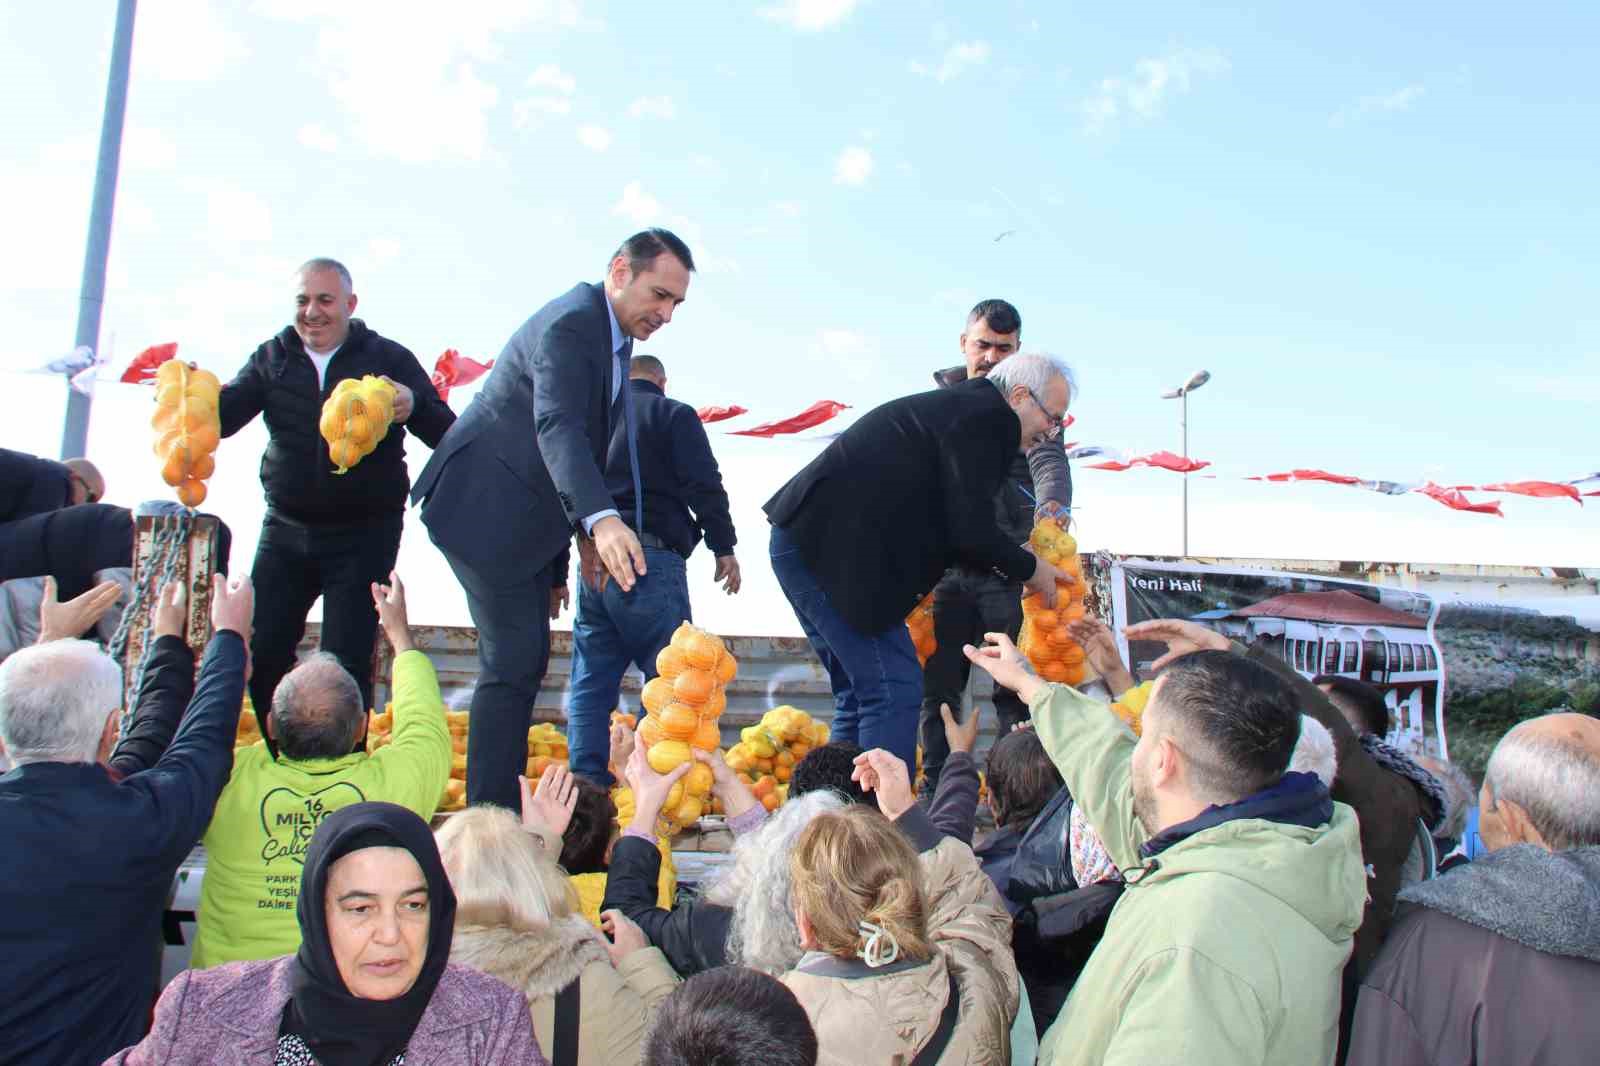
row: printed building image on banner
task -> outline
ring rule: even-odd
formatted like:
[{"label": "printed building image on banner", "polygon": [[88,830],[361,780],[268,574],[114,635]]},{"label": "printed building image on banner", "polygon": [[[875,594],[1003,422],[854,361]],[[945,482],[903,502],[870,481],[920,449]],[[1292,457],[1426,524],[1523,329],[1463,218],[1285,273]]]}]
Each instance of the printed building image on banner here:
[{"label": "printed building image on banner", "polygon": [[1179,618],[1197,622],[1249,647],[1261,646],[1307,678],[1334,675],[1358,679],[1382,690],[1390,712],[1389,741],[1409,751],[1437,755],[1448,753],[1443,723],[1444,666],[1433,625],[1438,610],[1430,596],[1407,590],[1285,572],[1127,559],[1112,562],[1107,582],[1112,600],[1113,626],[1130,666],[1141,680],[1150,676],[1150,664],[1165,652],[1165,645],[1139,641],[1129,644],[1121,634],[1122,626],[1151,619]]}]

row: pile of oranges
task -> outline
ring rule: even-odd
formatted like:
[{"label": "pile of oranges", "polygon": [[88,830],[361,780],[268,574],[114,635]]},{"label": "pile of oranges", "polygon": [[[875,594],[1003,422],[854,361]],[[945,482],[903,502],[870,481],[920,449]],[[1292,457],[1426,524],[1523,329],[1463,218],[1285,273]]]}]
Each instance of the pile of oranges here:
[{"label": "pile of oranges", "polygon": [[1030,593],[1022,599],[1024,621],[1018,646],[1042,678],[1049,681],[1073,685],[1081,684],[1089,675],[1084,651],[1071,636],[1069,625],[1085,617],[1083,576],[1075,539],[1054,520],[1044,518],[1035,525],[1030,536],[1030,544],[1037,556],[1075,579],[1071,584],[1058,582],[1056,607],[1047,609],[1038,593]]},{"label": "pile of oranges", "polygon": [[815,720],[803,710],[789,706],[780,706],[767,711],[760,722],[741,731],[741,740],[727,751],[726,760],[728,767],[738,773],[768,810],[774,810],[787,798],[787,789],[795,764],[815,747],[827,743],[830,735],[829,725]]},{"label": "pile of oranges", "polygon": [[709,810],[713,776],[710,765],[693,759],[692,750],[715,751],[722,739],[717,722],[727,707],[726,687],[737,675],[737,662],[720,638],[685,621],[656,659],[657,676],[645,684],[640,700],[648,714],[638,728],[638,742],[645,745],[647,761],[657,773],[666,774],[688,761],[694,765],[673,788],[663,809],[663,818],[672,832],[691,825]]},{"label": "pile of oranges", "polygon": [[319,424],[321,434],[328,446],[329,456],[339,475],[346,472],[368,454],[385,438],[392,422],[396,388],[373,374],[358,379],[350,378],[340,381],[323,406]]},{"label": "pile of oranges", "polygon": [[155,453],[162,461],[161,474],[167,484],[175,488],[178,499],[186,508],[198,507],[207,495],[205,481],[215,470],[214,453],[220,441],[220,423],[218,407],[221,384],[214,374],[172,358],[161,364],[156,377],[156,410],[151,423],[157,435]]}]

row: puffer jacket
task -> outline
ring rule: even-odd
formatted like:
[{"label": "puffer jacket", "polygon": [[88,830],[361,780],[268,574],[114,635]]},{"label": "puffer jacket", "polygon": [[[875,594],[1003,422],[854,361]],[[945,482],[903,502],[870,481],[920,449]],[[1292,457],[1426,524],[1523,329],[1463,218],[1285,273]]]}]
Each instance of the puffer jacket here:
[{"label": "puffer jacket", "polygon": [[1042,1040],[1040,1066],[1169,1062],[1312,1066],[1335,1061],[1342,972],[1362,918],[1366,890],[1356,817],[1349,807],[1333,801],[1312,775],[1286,774],[1279,785],[1233,805],[1209,808],[1196,818],[1150,839],[1134,815],[1131,777],[1132,733],[1106,707],[1065,685],[1045,685],[1029,703],[1039,738],[1128,883],[1110,915],[1105,934],[1076,982],[1061,1015]]},{"label": "puffer jacket", "polygon": [[[435,448],[456,417],[435,390],[427,373],[409,350],[353,319],[346,340],[329,362],[323,383],[319,386],[316,369],[292,325],[259,347],[232,381],[222,388],[219,404],[222,436],[233,436],[259,413],[264,417],[270,436],[259,468],[269,511],[305,525],[357,525],[402,515],[409,487],[404,441],[408,430]],[[393,425],[374,450],[344,474],[336,474],[319,427],[322,406],[341,380],[385,375],[413,392],[413,411],[404,425]]]},{"label": "puffer jacket", "polygon": [[930,961],[897,963],[874,970],[858,960],[845,960],[810,951],[783,980],[795,994],[813,1023],[819,1043],[818,1066],[857,1066],[864,1063],[907,1066],[934,1035],[949,996],[949,971],[954,970],[961,996],[954,1033],[938,1061],[942,1066],[1006,1066],[1010,1061],[1010,1030],[1019,1005],[1019,981],[1010,950],[1011,920],[1001,898],[966,844],[946,837],[937,846],[919,855],[927,912],[927,930],[936,950]]},{"label": "puffer jacket", "polygon": [[580,915],[570,915],[541,932],[525,932],[458,922],[452,943],[450,961],[490,975],[524,993],[530,1005],[535,1034],[547,1057],[553,1057],[556,995],[576,978],[579,982],[580,1018],[577,1062],[582,1066],[625,1066],[641,1062],[644,1042],[658,1007],[677,985],[677,977],[658,948],[648,947],[631,953],[614,967],[598,932]]}]

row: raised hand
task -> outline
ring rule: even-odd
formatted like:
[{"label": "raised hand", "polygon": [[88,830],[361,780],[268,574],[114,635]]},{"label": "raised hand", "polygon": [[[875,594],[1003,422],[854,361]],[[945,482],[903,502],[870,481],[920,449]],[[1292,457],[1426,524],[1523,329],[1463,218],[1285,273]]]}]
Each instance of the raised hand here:
[{"label": "raised hand", "polygon": [[906,763],[884,749],[872,749],[855,757],[851,778],[864,790],[874,793],[882,813],[891,820],[895,820],[916,804]]},{"label": "raised hand", "polygon": [[1044,683],[1006,633],[985,633],[986,645],[980,648],[965,644],[963,651],[969,660],[992,677],[996,683],[1014,691],[1025,701],[1030,700]]},{"label": "raised hand", "polygon": [[980,716],[978,710],[975,706],[964,722],[957,721],[949,704],[941,703],[941,714],[945,735],[950,752],[964,752],[969,754],[975,750],[979,730]]},{"label": "raised hand", "polygon": [[1159,670],[1178,658],[1202,650],[1228,650],[1230,644],[1226,637],[1197,623],[1176,619],[1159,619],[1139,623],[1125,627],[1123,631],[1127,639],[1159,642],[1167,645],[1168,651],[1151,665],[1152,670]]},{"label": "raised hand", "polygon": [[1110,629],[1096,617],[1086,617],[1067,625],[1074,639],[1084,650],[1088,665],[1104,679],[1113,697],[1133,688],[1134,680],[1122,658],[1114,636]]},{"label": "raised hand", "polygon": [[217,573],[213,578],[211,618],[214,631],[230,630],[240,635],[248,648],[252,632],[253,604],[253,587],[248,576],[240,575],[229,578]]},{"label": "raised hand", "polygon": [[44,588],[40,611],[40,630],[39,643],[78,637],[97,623],[115,604],[121,594],[121,587],[115,581],[107,581],[64,603],[58,602],[55,578],[47,576],[44,580]]},{"label": "raised hand", "polygon": [[576,781],[566,767],[553,762],[539,778],[536,787],[531,788],[525,775],[518,777],[521,794],[521,815],[523,827],[531,831],[543,827],[558,837],[563,836],[570,823],[578,796]]},{"label": "raised hand", "polygon": [[187,626],[186,588],[183,582],[177,580],[162,588],[157,604],[152,613],[152,631],[155,637],[170,636],[184,637]]},{"label": "raised hand", "polygon": [[372,583],[371,590],[380,624],[396,654],[415,649],[409,629],[404,587],[395,571],[390,571],[390,585]]}]

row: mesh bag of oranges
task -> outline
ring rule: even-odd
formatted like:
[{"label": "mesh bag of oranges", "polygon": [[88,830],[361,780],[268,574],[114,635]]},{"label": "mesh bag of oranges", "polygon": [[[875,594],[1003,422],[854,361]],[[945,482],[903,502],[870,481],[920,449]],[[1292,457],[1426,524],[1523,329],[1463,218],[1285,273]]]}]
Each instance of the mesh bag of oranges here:
[{"label": "mesh bag of oranges", "polygon": [[1083,599],[1085,587],[1075,539],[1054,520],[1044,518],[1033,527],[1029,542],[1037,556],[1075,579],[1072,584],[1058,583],[1056,607],[1047,608],[1038,593],[1030,593],[1022,598],[1024,621],[1018,645],[1042,679],[1077,686],[1089,677],[1084,650],[1072,638],[1069,625],[1085,616]]},{"label": "mesh bag of oranges", "polygon": [[937,648],[934,629],[933,593],[931,590],[917,605],[906,618],[906,625],[920,663],[924,665]]},{"label": "mesh bag of oranges", "polygon": [[328,446],[329,456],[339,474],[345,473],[373,450],[385,438],[392,422],[396,388],[372,374],[358,379],[350,378],[340,381],[323,406],[319,426],[321,434]]},{"label": "mesh bag of oranges", "polygon": [[816,746],[827,743],[830,735],[829,726],[814,719],[803,710],[787,705],[769,709],[758,724],[742,729],[740,741],[730,748],[726,756],[727,765],[744,779],[756,796],[770,812],[786,800],[788,785],[795,765]]},{"label": "mesh bag of oranges", "polygon": [[214,471],[214,453],[220,441],[220,423],[218,407],[221,384],[214,374],[173,358],[161,364],[156,377],[156,410],[152,418],[152,426],[158,436],[153,451],[162,462],[161,473],[167,484],[175,488],[178,499],[186,507],[198,507],[208,494],[205,481]]},{"label": "mesh bag of oranges", "polygon": [[727,707],[726,686],[736,677],[737,663],[721,638],[684,621],[656,658],[657,676],[645,684],[640,698],[647,715],[638,727],[638,741],[645,746],[647,761],[657,773],[666,774],[688,761],[693,763],[687,774],[674,785],[661,813],[670,833],[694,824],[709,808],[713,776],[710,766],[693,758],[692,750],[714,751],[721,745],[719,719]]},{"label": "mesh bag of oranges", "polygon": [[1152,681],[1147,681],[1130,689],[1121,695],[1110,705],[1110,709],[1138,736],[1142,734],[1142,717],[1154,685]]}]

